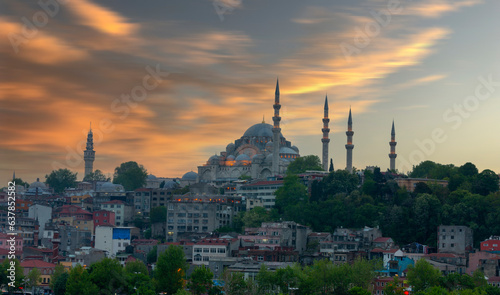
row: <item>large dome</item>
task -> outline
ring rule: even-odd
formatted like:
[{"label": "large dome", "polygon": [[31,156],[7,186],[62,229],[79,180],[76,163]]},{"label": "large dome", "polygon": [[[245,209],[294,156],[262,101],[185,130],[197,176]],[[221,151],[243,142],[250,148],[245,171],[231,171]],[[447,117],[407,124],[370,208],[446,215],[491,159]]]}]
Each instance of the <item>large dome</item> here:
[{"label": "large dome", "polygon": [[182,177],[181,179],[184,181],[196,181],[196,180],[198,176],[199,175],[195,172],[192,171],[185,173]]},{"label": "large dome", "polygon": [[[247,129],[243,136],[244,137],[273,137],[273,133],[272,132],[273,126],[269,124],[265,123],[260,123],[254,125]],[[280,132],[280,135],[283,139],[283,136]]]}]

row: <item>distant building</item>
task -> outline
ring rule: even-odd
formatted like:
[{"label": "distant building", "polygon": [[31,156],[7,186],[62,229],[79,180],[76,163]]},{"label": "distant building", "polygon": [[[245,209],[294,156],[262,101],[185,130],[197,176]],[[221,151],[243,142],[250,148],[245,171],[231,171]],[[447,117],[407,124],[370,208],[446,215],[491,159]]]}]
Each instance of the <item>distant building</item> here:
[{"label": "distant building", "polygon": [[30,218],[37,220],[39,225],[39,236],[43,236],[43,233],[45,228],[45,224],[52,219],[52,209],[51,207],[38,204],[35,204],[29,207],[28,216]]},{"label": "distant building", "polygon": [[396,178],[395,180],[399,187],[404,188],[409,192],[414,192],[415,188],[418,183],[423,183],[428,185],[430,184],[434,184],[439,185],[443,187],[447,187],[448,185],[448,181],[444,180],[440,180],[423,178]]},{"label": "distant building", "polygon": [[115,222],[117,226],[123,225],[129,222],[133,219],[133,207],[127,204],[122,201],[117,200],[113,200],[113,201],[106,202],[101,204],[101,208],[102,210],[111,211],[115,213]]},{"label": "distant building", "polygon": [[96,227],[95,240],[95,249],[99,249],[105,251],[107,257],[114,258],[119,251],[124,251],[127,246],[131,244],[131,235],[132,237],[131,227],[119,227],[101,226]]},{"label": "distant building", "polygon": [[493,236],[488,239],[480,243],[480,247],[481,251],[487,251],[492,253],[496,253],[500,254],[500,237],[496,236]]},{"label": "distant building", "polygon": [[112,211],[103,210],[93,211],[93,217],[94,229],[98,226],[114,226],[115,224],[115,213]]},{"label": "distant building", "polygon": [[194,265],[202,265],[200,264],[208,265],[210,260],[215,258],[226,257],[230,257],[232,252],[233,251],[238,249],[238,240],[231,237],[226,238],[210,238],[204,239],[198,242],[193,245],[193,251],[192,256]]},{"label": "distant building", "polygon": [[275,204],[275,193],[277,189],[283,186],[283,180],[276,181],[259,181],[254,183],[242,185],[239,188],[238,187],[236,193],[246,198],[246,209],[250,210],[260,205],[267,209],[273,208]]},{"label": "distant building", "polygon": [[23,267],[24,271],[23,272],[24,276],[27,276],[31,270],[35,268],[39,270],[41,275],[40,278],[40,282],[41,280],[39,287],[43,288],[44,289],[49,289],[50,280],[53,273],[55,269],[56,264],[51,263],[40,260],[25,260],[20,263],[20,266]]},{"label": "distant building", "polygon": [[466,226],[458,226],[452,225],[448,226],[444,225],[440,225],[438,228],[437,238],[438,250],[439,253],[443,252],[461,254],[465,254],[466,252],[470,252],[473,248],[473,230]]}]

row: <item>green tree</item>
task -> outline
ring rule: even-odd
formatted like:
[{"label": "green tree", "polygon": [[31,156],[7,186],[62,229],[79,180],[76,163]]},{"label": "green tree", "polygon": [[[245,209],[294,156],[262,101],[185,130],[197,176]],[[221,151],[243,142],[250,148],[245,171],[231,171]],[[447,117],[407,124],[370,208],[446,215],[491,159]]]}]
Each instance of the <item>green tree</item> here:
[{"label": "green tree", "polygon": [[480,194],[484,196],[488,195],[490,193],[495,192],[499,190],[499,178],[497,174],[491,170],[485,169],[487,170],[482,171],[477,177],[472,187],[472,192],[475,193]]},{"label": "green tree", "polygon": [[185,274],[188,267],[183,250],[182,246],[178,246],[170,245],[158,258],[157,266],[155,272],[155,277],[158,282],[158,292],[166,292],[169,294],[173,294],[183,287]]},{"label": "green tree", "polygon": [[[91,281],[89,273],[81,265],[77,265],[71,269],[67,282],[66,287],[66,291],[65,295],[94,295],[99,293],[99,288]],[[108,294],[107,292],[103,294]]]},{"label": "green tree", "polygon": [[[12,260],[8,259],[4,259],[1,265],[0,274],[0,289],[4,288],[10,291],[18,290],[18,288],[22,286],[22,282],[24,278],[23,271],[25,270],[20,266],[20,262],[16,259]],[[11,276],[13,272],[15,274],[14,283],[14,287],[11,287],[10,282],[11,284]],[[11,261],[15,262],[14,263],[13,270],[12,269]]]},{"label": "green tree", "polygon": [[412,291],[416,293],[438,285],[440,280],[441,275],[439,270],[433,267],[428,261],[424,259],[419,259],[414,266],[410,264],[407,277],[409,283],[412,287]]},{"label": "green tree", "polygon": [[147,276],[149,274],[147,266],[141,261],[139,260],[134,260],[136,261],[131,261],[126,263],[125,268],[125,273],[130,274],[141,273]]},{"label": "green tree", "polygon": [[167,212],[167,208],[164,206],[159,206],[151,209],[150,216],[151,223],[165,223],[166,221]]},{"label": "green tree", "polygon": [[246,211],[243,217],[243,222],[245,227],[258,227],[260,226],[262,222],[266,222],[271,220],[269,212],[264,208],[262,207],[254,207],[251,211]]},{"label": "green tree", "polygon": [[[349,295],[370,295],[371,293],[367,290],[360,287],[352,287],[348,292]],[[384,294],[393,295],[404,295],[402,294],[398,294],[390,293],[386,293]]]},{"label": "green tree", "polygon": [[123,291],[127,286],[126,282],[126,278],[124,274],[123,269],[119,262],[117,260],[109,258],[105,258],[100,261],[91,265],[89,271],[91,281],[101,290],[101,294],[110,294],[119,293]]},{"label": "green tree", "polygon": [[243,274],[239,272],[231,272],[227,270],[223,272],[222,277],[224,281],[224,285],[223,290],[225,294],[238,295],[243,295],[247,294],[247,289],[248,285],[244,278]]},{"label": "green tree", "polygon": [[323,171],[319,157],[315,155],[307,155],[309,156],[300,157],[296,159],[292,162],[290,164],[287,168],[287,173],[288,175],[293,174],[298,174],[303,173],[309,170]]},{"label": "green tree", "polygon": [[112,179],[110,177],[106,177],[99,169],[96,169],[96,170],[90,173],[84,177],[83,181],[90,182],[96,181],[103,182],[108,182]]},{"label": "green tree", "polygon": [[133,273],[126,273],[127,280],[128,294],[141,295],[156,295],[155,289],[152,280],[148,275],[141,272],[136,272],[138,273],[133,272]]},{"label": "green tree", "polygon": [[147,261],[149,264],[156,263],[158,254],[157,245],[156,245],[148,252],[147,257]]},{"label": "green tree", "polygon": [[27,280],[27,282],[25,286],[29,289],[32,289],[36,287],[40,284],[41,278],[41,272],[38,268],[34,268],[32,269],[31,269],[26,278]]},{"label": "green tree", "polygon": [[55,267],[53,274],[51,276],[50,281],[51,281],[49,285],[51,289],[54,289],[54,285],[58,278],[60,276],[65,273],[67,273],[63,265],[61,264],[57,264]]},{"label": "green tree", "polygon": [[67,282],[69,278],[69,274],[68,272],[64,272],[58,276],[57,277],[55,281],[54,280],[53,282],[51,278],[51,286],[52,285],[51,289],[53,290],[54,294],[55,295],[65,295],[66,293],[66,288]]},{"label": "green tree", "polygon": [[276,197],[275,202],[275,207],[277,208],[279,213],[283,213],[286,211],[287,207],[297,205],[298,203],[307,202],[308,198],[307,193],[307,187],[301,183],[299,178],[295,175],[287,175],[284,179],[283,186],[277,189],[275,193]]},{"label": "green tree", "polygon": [[67,169],[59,169],[53,171],[48,175],[45,176],[46,180],[45,182],[52,188],[54,189],[55,193],[62,193],[65,188],[72,188],[76,186],[77,173],[74,173]]},{"label": "green tree", "polygon": [[207,293],[212,288],[212,284],[213,274],[211,270],[204,266],[196,267],[192,274],[190,278],[190,283],[188,284],[189,288],[194,294],[199,295]]},{"label": "green tree", "polygon": [[468,162],[461,166],[460,166],[458,170],[459,174],[460,174],[467,177],[474,177],[478,175],[478,171],[477,167],[473,164],[469,162]]},{"label": "green tree", "polygon": [[16,178],[18,177],[15,178],[11,181],[15,183],[15,185],[25,186],[29,186],[29,183],[25,182],[20,178]]},{"label": "green tree", "polygon": [[113,183],[118,184],[122,184],[126,191],[132,191],[138,188],[143,187],[146,183],[147,174],[147,170],[142,166],[133,161],[129,161],[121,164],[120,166],[115,168]]}]

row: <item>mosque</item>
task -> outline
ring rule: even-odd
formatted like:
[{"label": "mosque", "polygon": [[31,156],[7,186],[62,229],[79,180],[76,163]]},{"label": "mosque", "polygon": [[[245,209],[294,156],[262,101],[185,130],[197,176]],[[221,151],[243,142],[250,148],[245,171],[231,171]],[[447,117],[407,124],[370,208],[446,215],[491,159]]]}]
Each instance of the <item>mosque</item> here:
[{"label": "mosque", "polygon": [[[280,100],[279,82],[277,80],[275,94],[273,125],[262,122],[254,125],[247,129],[241,138],[226,146],[226,150],[210,157],[204,165],[198,167],[198,182],[223,182],[236,180],[244,175],[255,179],[265,179],[277,175],[283,175],[290,163],[300,156],[298,148],[285,138],[281,132],[280,124],[281,118],[279,112],[281,107]],[[322,169],[328,172],[329,157],[328,153],[330,140],[329,135],[329,115],[328,98],[325,97],[322,136]],[[350,109],[346,134],[347,138],[346,151],[346,170],[352,173],[353,169],[352,162],[353,142],[352,115]],[[390,151],[390,169],[395,171],[395,160],[397,156],[395,149],[396,144],[394,126],[393,122],[391,134]]]}]

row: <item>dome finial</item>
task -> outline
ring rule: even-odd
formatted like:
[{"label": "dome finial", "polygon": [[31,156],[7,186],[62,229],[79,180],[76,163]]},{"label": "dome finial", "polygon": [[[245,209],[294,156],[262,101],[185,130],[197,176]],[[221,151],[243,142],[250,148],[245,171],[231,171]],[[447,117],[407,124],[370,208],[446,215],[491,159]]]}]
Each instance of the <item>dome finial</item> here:
[{"label": "dome finial", "polygon": [[265,115],[263,115],[262,125],[263,124],[265,124]]}]

